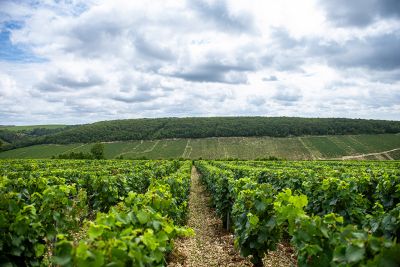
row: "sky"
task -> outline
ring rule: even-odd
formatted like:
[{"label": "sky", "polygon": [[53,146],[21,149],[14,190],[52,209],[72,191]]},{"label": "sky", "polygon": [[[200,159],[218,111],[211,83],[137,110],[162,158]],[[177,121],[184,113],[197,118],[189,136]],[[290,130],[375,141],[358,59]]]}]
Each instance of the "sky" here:
[{"label": "sky", "polygon": [[400,0],[394,0],[253,0],[222,1],[192,0],[133,1],[123,0],[0,0],[0,125],[47,124],[77,124],[105,120],[135,118],[207,116],[272,116],[337,117],[400,120]]}]

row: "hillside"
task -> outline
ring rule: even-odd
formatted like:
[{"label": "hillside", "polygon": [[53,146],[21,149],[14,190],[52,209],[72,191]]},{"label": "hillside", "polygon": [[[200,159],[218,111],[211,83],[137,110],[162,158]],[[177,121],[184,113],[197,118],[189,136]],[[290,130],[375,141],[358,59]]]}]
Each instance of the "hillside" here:
[{"label": "hillside", "polygon": [[28,131],[36,129],[57,129],[67,127],[67,125],[57,124],[51,124],[49,125],[30,125],[24,126],[6,125],[0,125],[0,130],[7,130],[16,132],[21,131]]},{"label": "hillside", "polygon": [[[126,159],[136,159],[140,158],[155,159],[183,158],[190,159],[224,159],[229,158],[252,159],[274,157],[291,160],[332,159],[358,159],[383,160],[400,159],[400,134],[378,134],[374,135],[348,135],[326,136],[288,137],[284,138],[270,137],[224,137],[214,138],[147,140],[108,142],[104,143],[106,159],[110,159],[122,157]],[[0,158],[48,158],[61,154],[73,152],[79,152],[88,153],[93,145],[93,143],[84,144],[80,143],[62,145],[56,144],[44,144],[15,149],[0,153]]]},{"label": "hillside", "polygon": [[369,120],[334,118],[307,118],[285,117],[197,117],[193,118],[173,118],[139,119],[105,121],[82,125],[51,129],[41,128],[31,128],[27,130],[18,131],[0,130],[0,138],[12,144],[3,146],[3,150],[5,150],[37,144],[62,144],[142,140],[153,140],[177,138],[237,137],[259,137],[263,136],[274,137],[308,136],[333,135],[400,133],[400,121]]}]

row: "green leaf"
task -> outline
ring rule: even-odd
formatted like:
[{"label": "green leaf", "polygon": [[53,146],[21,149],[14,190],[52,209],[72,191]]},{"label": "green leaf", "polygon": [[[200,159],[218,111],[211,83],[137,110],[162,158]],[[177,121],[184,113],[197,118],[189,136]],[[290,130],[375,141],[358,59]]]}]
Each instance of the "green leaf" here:
[{"label": "green leaf", "polygon": [[53,259],[54,263],[55,263],[62,266],[69,266],[69,263],[71,263],[71,255],[60,255],[62,256],[57,256],[53,257]]},{"label": "green leaf", "polygon": [[259,218],[257,216],[250,213],[247,216],[251,226],[256,226],[258,224],[259,220]]},{"label": "green leaf", "polygon": [[336,247],[334,251],[332,260],[335,262],[342,262],[346,260],[345,255],[345,248],[341,246],[337,246],[339,247]]},{"label": "green leaf", "polygon": [[150,229],[148,229],[144,234],[141,239],[144,244],[151,250],[155,250],[159,244],[154,236],[153,231]]},{"label": "green leaf", "polygon": [[365,252],[365,248],[363,247],[359,247],[351,245],[346,248],[346,254],[345,256],[347,261],[351,263],[357,262],[363,259],[364,257]]},{"label": "green leaf", "polygon": [[76,249],[76,256],[80,258],[81,259],[86,260],[89,256],[89,252],[88,254],[89,249],[87,245],[85,243],[81,242],[80,242]]},{"label": "green leaf", "polygon": [[100,225],[91,224],[89,230],[88,229],[88,234],[91,239],[94,239],[102,235],[103,231],[104,228]]},{"label": "green leaf", "polygon": [[158,231],[159,230],[161,226],[161,222],[157,221],[158,220],[153,220],[152,224],[153,224],[154,229]]},{"label": "green leaf", "polygon": [[128,214],[124,214],[118,213],[116,216],[117,221],[122,222],[124,224],[129,224],[130,220],[129,222],[129,218]]},{"label": "green leaf", "polygon": [[324,225],[322,225],[320,229],[320,230],[324,237],[329,238],[329,229]]},{"label": "green leaf", "polygon": [[255,206],[257,211],[260,212],[264,211],[266,208],[266,204],[262,201],[256,200],[255,202]]},{"label": "green leaf", "polygon": [[40,244],[35,244],[34,248],[36,257],[39,257],[43,255],[46,247],[44,246],[46,245]]},{"label": "green leaf", "polygon": [[170,234],[174,229],[171,225],[167,224],[165,224],[163,228],[164,231],[168,234]]},{"label": "green leaf", "polygon": [[330,185],[330,183],[328,179],[324,179],[322,182],[321,188],[326,191],[327,190],[329,189]]},{"label": "green leaf", "polygon": [[168,236],[164,231],[160,231],[157,235],[157,239],[162,242],[169,240]]},{"label": "green leaf", "polygon": [[307,206],[308,202],[307,196],[303,195],[301,195],[294,197],[293,195],[294,201],[294,205],[299,208],[303,208],[303,207]]},{"label": "green leaf", "polygon": [[90,266],[95,267],[100,267],[104,265],[104,256],[102,252],[98,251],[94,251],[93,253],[93,257],[94,261],[92,262],[91,262]]},{"label": "green leaf", "polygon": [[380,250],[382,245],[381,246],[381,242],[376,237],[372,237],[369,242],[369,245],[372,251],[376,252]]},{"label": "green leaf", "polygon": [[62,266],[72,266],[72,243],[67,241],[62,241],[56,244],[56,252],[54,257],[53,258],[54,263],[55,263]]},{"label": "green leaf", "polygon": [[149,221],[150,217],[148,213],[143,210],[140,210],[136,215],[138,219],[141,224],[145,224]]}]

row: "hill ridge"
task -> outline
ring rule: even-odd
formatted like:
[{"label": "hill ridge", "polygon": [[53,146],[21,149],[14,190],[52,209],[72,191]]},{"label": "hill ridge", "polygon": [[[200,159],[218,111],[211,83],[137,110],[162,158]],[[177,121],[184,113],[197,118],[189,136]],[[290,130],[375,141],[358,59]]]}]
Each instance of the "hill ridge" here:
[{"label": "hill ridge", "polygon": [[11,144],[3,146],[3,150],[39,144],[61,144],[84,143],[139,140],[152,140],[178,138],[232,137],[260,137],[264,136],[275,137],[308,136],[335,135],[400,133],[400,121],[373,120],[336,118],[311,118],[289,117],[256,117],[244,116],[240,117],[194,117],[178,118],[174,117],[131,119],[104,121],[55,129],[37,129],[13,132],[0,129],[0,138]]}]

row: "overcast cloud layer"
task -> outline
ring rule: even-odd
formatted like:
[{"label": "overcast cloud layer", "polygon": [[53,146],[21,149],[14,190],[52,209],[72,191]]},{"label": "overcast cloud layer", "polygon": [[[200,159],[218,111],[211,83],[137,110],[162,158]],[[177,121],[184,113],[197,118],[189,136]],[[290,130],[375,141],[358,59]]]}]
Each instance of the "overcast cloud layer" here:
[{"label": "overcast cloud layer", "polygon": [[189,0],[185,1],[59,0],[12,1],[2,0],[0,4],[0,124],[84,123],[102,120],[143,117],[249,115],[276,116],[334,117],[389,119],[400,120],[400,0],[345,0],[221,1]]}]

